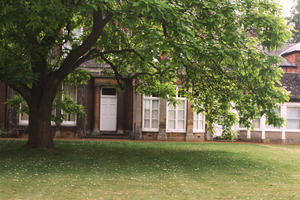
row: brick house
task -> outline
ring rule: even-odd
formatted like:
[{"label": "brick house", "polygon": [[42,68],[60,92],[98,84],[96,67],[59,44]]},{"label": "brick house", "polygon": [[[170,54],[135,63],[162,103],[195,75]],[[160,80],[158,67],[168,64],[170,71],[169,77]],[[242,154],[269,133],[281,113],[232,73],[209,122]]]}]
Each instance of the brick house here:
[{"label": "brick house", "polygon": [[[66,119],[59,128],[52,124],[56,137],[77,137],[81,138],[88,137],[128,137],[133,139],[150,140],[169,140],[192,141],[202,141],[209,138],[210,134],[206,134],[205,129],[205,117],[192,111],[191,103],[183,97],[177,97],[181,104],[175,107],[168,105],[167,101],[154,96],[146,96],[135,93],[134,81],[130,90],[124,91],[120,91],[116,89],[117,81],[112,78],[101,76],[100,70],[106,65],[98,65],[93,62],[87,62],[82,65],[82,68],[89,70],[92,77],[86,85],[81,85],[76,88],[66,86],[62,86],[64,91],[85,107],[86,115],[82,118],[77,118],[76,116],[65,113]],[[282,56],[282,62],[280,66],[285,72],[282,81],[283,86],[292,93],[290,101],[280,106],[278,110],[283,118],[287,120],[286,126],[282,127],[267,126],[265,116],[254,121],[255,128],[251,130],[247,130],[237,125],[235,128],[239,133],[239,139],[242,140],[264,142],[275,142],[300,143],[300,43],[298,44],[288,44],[284,48],[272,53]],[[19,136],[26,135],[28,120],[28,116],[24,115],[18,116],[16,110],[8,107],[4,103],[5,100],[13,95],[14,91],[0,82],[0,128],[4,128],[12,134]],[[222,132],[220,126],[216,132]]]},{"label": "brick house", "polygon": [[277,111],[286,121],[286,126],[278,127],[270,126],[266,124],[266,116],[262,116],[261,118],[257,119],[253,122],[256,127],[252,130],[247,130],[239,127],[239,138],[242,140],[254,141],[259,142],[266,142],[289,143],[300,143],[300,43],[296,44],[288,44],[282,48],[272,53],[274,54],[282,56],[282,62],[280,66],[283,70],[285,72],[282,78],[281,82],[283,86],[286,90],[290,92],[290,101],[280,105]]},{"label": "brick house", "polygon": [[[72,88],[68,86],[62,86],[63,91],[72,97],[80,104],[84,106],[86,115],[82,118],[77,118],[76,116],[65,113],[67,120],[62,122],[61,126],[56,127],[53,122],[53,127],[56,137],[77,137],[81,138],[88,137],[99,137],[105,138],[109,137],[118,138],[125,138],[156,140],[204,140],[205,126],[204,116],[194,113],[189,102],[183,97],[176,97],[183,103],[175,107],[167,104],[167,101],[154,96],[146,96],[135,93],[134,82],[132,87],[126,91],[121,91],[116,89],[117,81],[112,78],[102,76],[99,72],[106,65],[100,65],[93,62],[87,62],[82,65],[82,69],[88,69],[91,73],[91,78],[86,85],[81,85],[76,88]],[[13,135],[22,137],[26,135],[28,123],[28,117],[26,114],[18,116],[16,109],[10,108],[3,104],[0,104],[8,108],[5,115],[1,116],[1,121],[6,120],[7,124],[0,127],[6,129]],[[3,84],[1,85],[8,91],[2,102],[13,96],[14,91]]]}]

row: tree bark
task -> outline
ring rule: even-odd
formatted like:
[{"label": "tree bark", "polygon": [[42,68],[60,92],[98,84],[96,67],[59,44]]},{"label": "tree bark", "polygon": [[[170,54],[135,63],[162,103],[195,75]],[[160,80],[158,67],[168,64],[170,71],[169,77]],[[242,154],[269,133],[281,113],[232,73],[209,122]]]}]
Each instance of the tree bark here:
[{"label": "tree bark", "polygon": [[53,99],[55,95],[49,95],[50,91],[46,91],[44,90],[42,95],[36,94],[32,94],[33,99],[29,104],[28,102],[29,110],[29,125],[28,129],[29,133],[29,137],[26,145],[32,148],[49,149],[50,149],[54,147],[53,136],[53,134],[51,126],[51,117],[52,105]]}]

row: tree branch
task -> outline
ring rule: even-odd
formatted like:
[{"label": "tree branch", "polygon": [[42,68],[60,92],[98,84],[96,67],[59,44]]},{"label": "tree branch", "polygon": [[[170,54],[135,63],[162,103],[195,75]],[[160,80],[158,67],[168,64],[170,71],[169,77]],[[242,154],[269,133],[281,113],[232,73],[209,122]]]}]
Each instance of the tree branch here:
[{"label": "tree branch", "polygon": [[8,85],[14,90],[18,92],[25,100],[26,102],[30,102],[31,100],[30,88],[29,88],[25,85],[21,84],[17,84],[9,83]]},{"label": "tree branch", "polygon": [[[111,50],[100,52],[95,49],[93,49],[88,53],[92,53],[88,56],[92,56],[91,57],[87,59],[90,60],[95,58],[103,56],[101,55],[112,54],[121,54],[126,52],[130,52],[133,53],[143,61],[147,60],[144,58],[146,57],[144,57],[139,53],[135,50],[133,49],[127,49],[115,50]],[[160,68],[156,66],[151,62],[148,62],[149,66],[150,65],[157,70],[160,71]],[[92,55],[93,54],[95,55]]]},{"label": "tree branch", "polygon": [[98,10],[93,12],[93,25],[92,30],[90,34],[86,40],[78,47],[70,52],[69,54],[62,63],[60,69],[54,72],[53,71],[52,77],[55,79],[63,80],[66,75],[72,72],[75,68],[79,66],[74,66],[74,64],[78,62],[78,58],[79,60],[84,54],[90,50],[90,49],[96,42],[102,33],[103,31],[104,26],[112,19],[112,15],[107,16],[103,20],[103,15],[101,10],[99,7]]},{"label": "tree branch", "polygon": [[106,63],[110,65],[113,70],[117,81],[119,85],[119,87],[120,85],[122,89],[124,89],[123,84],[122,86],[121,80],[124,81],[125,81],[121,74],[119,73],[116,66],[111,62],[103,55],[100,54],[100,56]]}]

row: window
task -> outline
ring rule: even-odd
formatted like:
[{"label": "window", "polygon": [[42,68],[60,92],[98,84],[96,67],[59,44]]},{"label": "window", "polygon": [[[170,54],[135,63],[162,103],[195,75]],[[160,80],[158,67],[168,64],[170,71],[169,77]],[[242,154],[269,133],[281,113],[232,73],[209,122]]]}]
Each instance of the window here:
[{"label": "window", "polygon": [[200,113],[199,114],[195,111],[194,110],[193,117],[193,131],[196,132],[204,132],[205,128],[205,116]]},{"label": "window", "polygon": [[[19,113],[19,125],[28,125],[29,123],[29,115],[25,113],[21,113],[20,115]],[[52,115],[55,115],[56,111],[55,113],[55,109],[53,110],[52,111]],[[54,125],[54,123],[55,122],[51,121],[51,125]]]},{"label": "window", "polygon": [[[76,103],[77,99],[77,92],[76,87],[70,85],[64,84],[62,85],[63,93],[63,99],[65,94],[72,98]],[[66,112],[62,110],[62,114],[64,115],[64,122],[63,120],[62,125],[76,125],[76,114],[72,113],[72,114]]]},{"label": "window", "polygon": [[[257,129],[261,129],[261,119],[259,118],[257,118],[251,121],[252,128]],[[239,124],[239,129],[242,130],[246,130],[249,128],[247,128],[241,124]]]},{"label": "window", "polygon": [[186,128],[186,98],[182,96],[180,92],[178,92],[177,97],[178,103],[175,108],[172,104],[168,104],[167,109],[167,131],[172,132],[170,131],[179,132],[185,132]]},{"label": "window", "polygon": [[102,90],[102,95],[107,95],[116,96],[117,92],[116,94],[116,89],[114,88],[102,88],[101,92]]},{"label": "window", "polygon": [[28,114],[24,113],[23,113],[19,115],[19,124],[22,125],[28,125],[29,121],[29,117]]},{"label": "window", "polygon": [[253,120],[252,125],[254,129],[260,129],[261,127],[260,118],[255,118],[257,119]]},{"label": "window", "polygon": [[[271,130],[277,130],[281,128],[277,126],[275,128],[274,125],[268,125],[266,122],[266,129]],[[281,108],[279,107],[275,109],[275,111],[280,117],[281,115]]]},{"label": "window", "polygon": [[158,131],[159,129],[159,97],[147,96],[143,96],[143,130],[146,131]]},{"label": "window", "polygon": [[287,129],[300,129],[300,107],[287,107]]}]

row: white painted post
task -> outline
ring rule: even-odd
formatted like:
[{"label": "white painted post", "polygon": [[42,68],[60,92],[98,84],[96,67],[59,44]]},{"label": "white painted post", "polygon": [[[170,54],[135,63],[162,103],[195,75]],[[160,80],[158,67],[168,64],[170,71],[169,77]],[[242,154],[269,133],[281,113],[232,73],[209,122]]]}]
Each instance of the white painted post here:
[{"label": "white painted post", "polygon": [[250,140],[251,138],[251,133],[249,129],[247,131],[247,139]]},{"label": "white painted post", "polygon": [[[284,103],[281,107],[281,115],[284,120],[287,120],[287,107]],[[286,126],[282,126],[281,129],[281,138],[283,142],[286,140],[286,133],[285,135],[286,131]]]},{"label": "white painted post", "polygon": [[264,116],[266,115],[262,116],[260,122],[262,123],[260,124],[261,126],[262,135],[261,133],[261,139],[264,140],[266,139],[265,133],[266,127],[266,116]]}]

